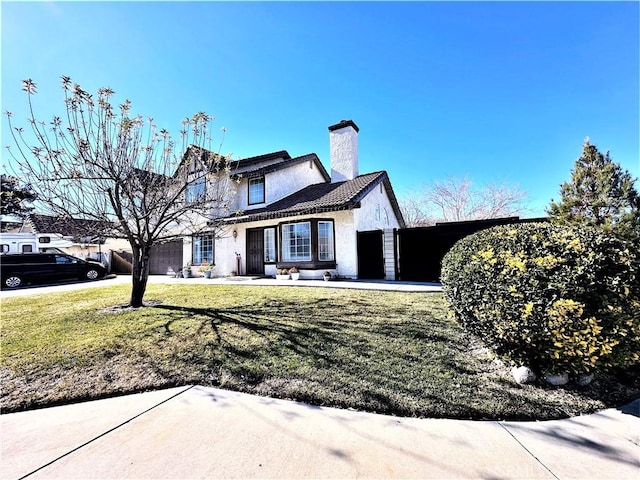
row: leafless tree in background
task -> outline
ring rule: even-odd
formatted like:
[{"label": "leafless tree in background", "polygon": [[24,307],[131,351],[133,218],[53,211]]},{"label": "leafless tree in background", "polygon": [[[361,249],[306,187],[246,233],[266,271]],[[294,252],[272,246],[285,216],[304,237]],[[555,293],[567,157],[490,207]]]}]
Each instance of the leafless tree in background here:
[{"label": "leafless tree in background", "polygon": [[425,185],[412,194],[406,196],[400,200],[402,211],[408,226],[424,226],[433,225],[438,222],[445,222],[486,219],[523,215],[527,210],[527,193],[505,183],[497,184],[489,184],[475,189],[472,181],[466,177],[461,178],[448,178]]}]

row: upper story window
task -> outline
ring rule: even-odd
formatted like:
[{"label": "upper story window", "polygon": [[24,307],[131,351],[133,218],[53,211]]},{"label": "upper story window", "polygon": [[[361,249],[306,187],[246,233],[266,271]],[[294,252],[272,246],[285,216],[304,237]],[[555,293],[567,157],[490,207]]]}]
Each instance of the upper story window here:
[{"label": "upper story window", "polygon": [[185,195],[185,199],[187,203],[195,203],[204,200],[205,196],[206,181],[204,177],[199,177],[191,182],[186,189]]},{"label": "upper story window", "polygon": [[248,204],[250,205],[257,204],[265,202],[265,181],[264,177],[259,177],[257,178],[250,178],[248,181]]}]

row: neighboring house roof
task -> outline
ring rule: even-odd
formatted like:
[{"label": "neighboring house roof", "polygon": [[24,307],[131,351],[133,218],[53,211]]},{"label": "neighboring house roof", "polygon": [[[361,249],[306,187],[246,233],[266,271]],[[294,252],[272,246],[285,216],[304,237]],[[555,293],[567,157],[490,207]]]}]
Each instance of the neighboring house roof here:
[{"label": "neighboring house roof", "polygon": [[[260,177],[273,172],[287,168],[294,165],[306,162],[313,162],[319,170],[325,180],[330,182],[330,176],[318,157],[315,153],[311,153],[298,157],[288,159],[251,170],[246,170],[241,173],[242,177],[247,178],[251,178]],[[241,174],[234,173],[231,177],[237,177]]]},{"label": "neighboring house roof", "polygon": [[238,160],[232,162],[232,169],[247,168],[260,163],[276,160],[284,161],[292,159],[290,155],[287,151],[284,150],[252,157],[250,157]]},{"label": "neighboring house roof", "polygon": [[66,237],[72,237],[75,241],[79,241],[84,237],[92,237],[105,236],[105,233],[109,231],[111,226],[110,222],[84,219],[76,219],[68,217],[58,217],[36,214],[30,214],[27,221],[31,226],[33,233],[55,233],[60,234]]},{"label": "neighboring house roof", "polygon": [[263,208],[246,211],[241,215],[230,217],[228,222],[248,222],[325,212],[347,210],[359,207],[362,200],[370,191],[382,183],[386,191],[395,214],[402,228],[404,225],[404,220],[387,174],[385,171],[360,175],[352,180],[335,183],[321,183],[308,186],[299,191],[292,194]]},{"label": "neighboring house roof", "polygon": [[131,177],[136,176],[139,181],[144,184],[155,183],[156,185],[167,182],[172,178],[169,176],[137,168],[132,169],[133,174],[129,176]]}]

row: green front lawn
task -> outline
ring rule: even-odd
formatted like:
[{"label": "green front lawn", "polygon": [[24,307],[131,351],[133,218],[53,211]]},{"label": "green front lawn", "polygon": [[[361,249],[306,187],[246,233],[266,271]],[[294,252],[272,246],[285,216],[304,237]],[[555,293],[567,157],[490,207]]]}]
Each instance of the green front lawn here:
[{"label": "green front lawn", "polygon": [[201,285],[150,285],[146,295],[147,303],[155,306],[136,310],[112,307],[127,302],[129,287],[121,286],[2,300],[2,319],[0,377],[2,388],[0,406],[4,412],[179,385],[200,384],[324,405],[408,416],[487,419],[543,419],[564,417],[624,404],[640,396],[640,383],[631,371],[600,377],[590,386],[560,389],[541,385],[519,386],[512,381],[507,368],[493,361],[477,340],[467,336],[447,315],[447,305],[441,294],[367,291],[321,288]]}]

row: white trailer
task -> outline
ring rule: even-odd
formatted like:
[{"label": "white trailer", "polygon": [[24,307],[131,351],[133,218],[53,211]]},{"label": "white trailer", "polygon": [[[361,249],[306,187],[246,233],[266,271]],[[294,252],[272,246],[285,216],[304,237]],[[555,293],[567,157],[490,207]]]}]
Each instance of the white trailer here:
[{"label": "white trailer", "polygon": [[0,251],[3,253],[26,253],[50,251],[73,246],[73,242],[59,234],[13,233],[0,233]]}]

